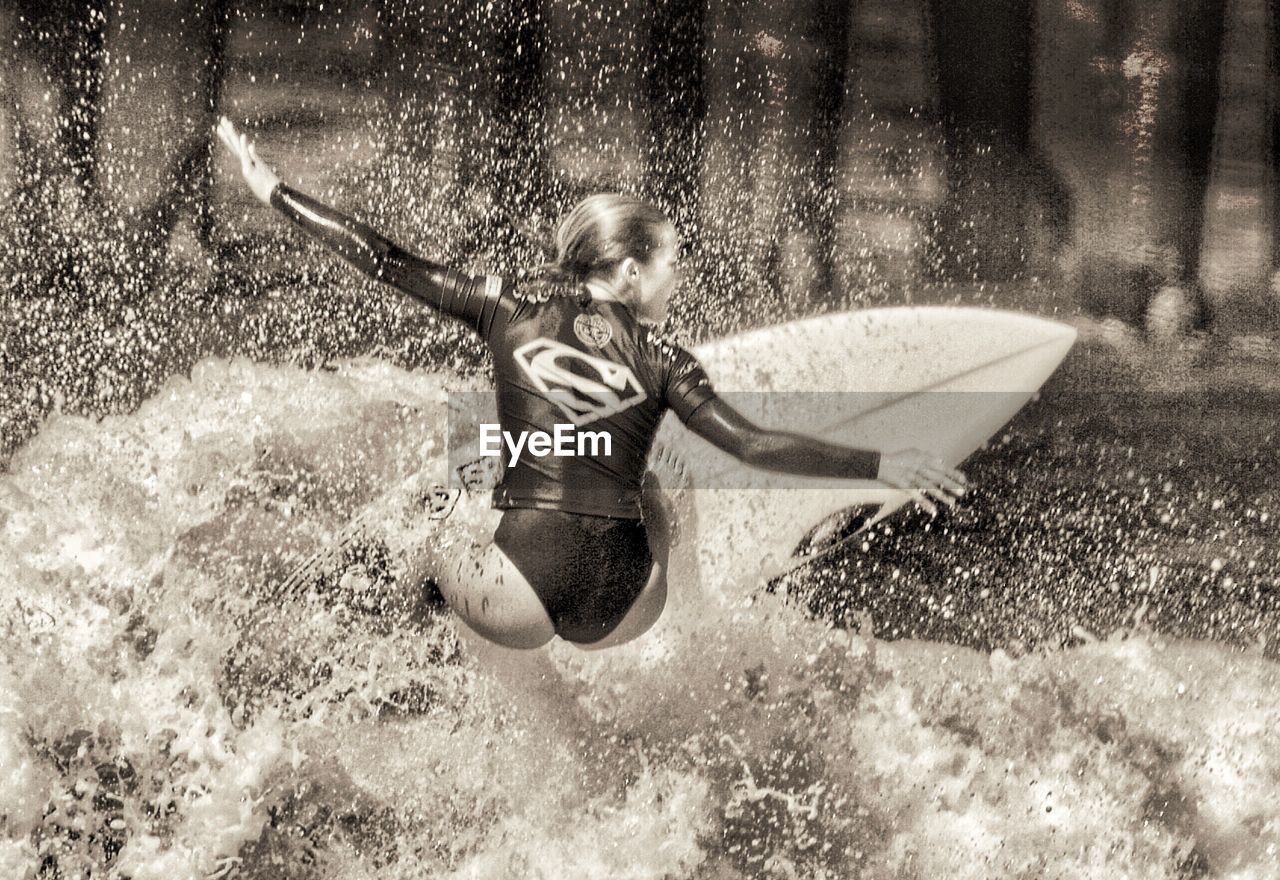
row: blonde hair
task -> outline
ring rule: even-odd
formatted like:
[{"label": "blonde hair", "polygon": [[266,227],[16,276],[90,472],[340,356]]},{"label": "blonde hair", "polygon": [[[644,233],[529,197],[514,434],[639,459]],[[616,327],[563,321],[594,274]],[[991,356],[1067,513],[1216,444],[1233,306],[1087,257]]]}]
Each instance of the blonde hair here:
[{"label": "blonde hair", "polygon": [[562,218],[554,237],[555,255],[553,261],[542,267],[541,278],[554,284],[572,286],[576,293],[586,279],[609,274],[628,257],[646,264],[663,243],[664,232],[671,224],[669,218],[651,203],[629,195],[614,193],[599,193],[583,199]]}]

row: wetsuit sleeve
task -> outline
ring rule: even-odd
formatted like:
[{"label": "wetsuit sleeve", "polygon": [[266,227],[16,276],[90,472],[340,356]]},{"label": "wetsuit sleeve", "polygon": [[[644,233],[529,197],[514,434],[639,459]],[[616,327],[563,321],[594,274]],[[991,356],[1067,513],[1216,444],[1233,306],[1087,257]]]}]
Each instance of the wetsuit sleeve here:
[{"label": "wetsuit sleeve", "polygon": [[805,435],[759,428],[722,399],[713,395],[699,407],[686,422],[688,428],[714,445],[749,465],[763,469],[805,476],[856,479],[876,479],[879,473],[880,453],[830,443]]},{"label": "wetsuit sleeve", "polygon": [[503,292],[501,280],[494,277],[473,277],[408,252],[367,225],[283,184],[278,184],[270,196],[272,206],[368,276],[393,286],[416,299],[448,315],[462,320],[487,339]]},{"label": "wetsuit sleeve", "polygon": [[715,396],[708,377],[705,371],[693,355],[683,348],[666,343],[669,360],[667,367],[665,389],[665,399],[667,404],[686,425],[690,418],[702,405]]}]

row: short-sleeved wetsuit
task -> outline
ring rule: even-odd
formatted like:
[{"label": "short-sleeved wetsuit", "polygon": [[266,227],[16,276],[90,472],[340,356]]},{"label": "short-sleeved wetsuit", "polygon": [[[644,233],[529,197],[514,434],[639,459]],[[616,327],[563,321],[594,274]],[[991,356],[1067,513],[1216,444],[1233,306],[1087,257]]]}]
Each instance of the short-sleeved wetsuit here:
[{"label": "short-sleeved wetsuit", "polygon": [[506,471],[494,491],[493,506],[506,510],[494,540],[526,578],[542,602],[560,636],[586,644],[601,639],[620,622],[649,579],[652,561],[640,511],[641,486],[650,445],[668,407],[684,421],[715,395],[702,368],[687,351],[639,324],[625,305],[582,297],[537,295],[496,277],[472,277],[409,253],[365,225],[281,184],[271,194],[271,204],[364,272],[461,321],[479,333],[493,355],[499,424],[503,432],[546,432],[588,432],[609,437],[608,446],[597,436],[590,455],[523,455]]}]

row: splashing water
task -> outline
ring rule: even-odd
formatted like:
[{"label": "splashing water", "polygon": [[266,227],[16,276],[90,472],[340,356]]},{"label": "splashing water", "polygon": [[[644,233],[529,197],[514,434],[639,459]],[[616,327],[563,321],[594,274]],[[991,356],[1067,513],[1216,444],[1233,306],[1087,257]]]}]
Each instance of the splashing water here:
[{"label": "splashing water", "polygon": [[[444,377],[370,361],[349,361],[328,372],[210,359],[169,382],[134,414],[95,420],[55,415],[17,455],[1,484],[0,603],[6,630],[0,673],[0,867],[15,878],[55,864],[65,874],[109,866],[130,877],[1017,877],[1273,877],[1279,869],[1280,683],[1275,662],[1222,646],[1138,636],[1016,658],[930,643],[883,643],[808,619],[773,595],[700,608],[654,639],[597,655],[560,645],[518,655],[460,639],[452,616],[394,580],[397,560],[380,557],[376,539],[354,550],[348,573],[293,599],[265,600],[274,584],[375,498],[439,451]],[[241,624],[256,607],[261,625]]]}]

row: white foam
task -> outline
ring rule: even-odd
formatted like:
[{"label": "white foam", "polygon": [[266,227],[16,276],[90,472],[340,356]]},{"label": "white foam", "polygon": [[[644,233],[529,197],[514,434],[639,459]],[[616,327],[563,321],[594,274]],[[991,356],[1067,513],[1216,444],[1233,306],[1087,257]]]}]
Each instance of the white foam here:
[{"label": "white foam", "polygon": [[[686,593],[652,636],[613,652],[584,653],[563,645],[500,662],[457,641],[450,617],[413,623],[302,599],[275,608],[256,638],[260,668],[294,676],[296,695],[252,719],[226,700],[224,659],[239,634],[233,619],[300,555],[325,544],[347,520],[438,448],[428,413],[443,410],[445,379],[364,360],[328,373],[207,360],[131,414],[93,421],[57,415],[19,455],[0,485],[0,625],[8,625],[0,667],[0,867],[33,865],[32,823],[57,836],[58,823],[124,821],[129,840],[121,857],[135,876],[202,876],[244,859],[302,852],[303,840],[268,830],[266,850],[249,846],[264,832],[269,809],[359,815],[364,831],[325,825],[314,877],[685,876],[1179,877],[1198,862],[1215,878],[1280,876],[1280,672],[1274,662],[1220,645],[1133,638],[1020,657],[925,643],[877,643],[808,619],[777,596],[704,605]],[[125,756],[144,783],[110,816],[68,793],[79,780],[95,784],[95,765]],[[392,694],[416,687],[433,695],[411,720],[377,720],[373,713]],[[48,752],[79,730],[93,734],[84,755],[60,770]],[[146,801],[173,797],[178,809],[157,831],[144,816]],[[313,661],[328,665],[327,678],[303,674]],[[93,861],[83,837],[71,850]]]}]

